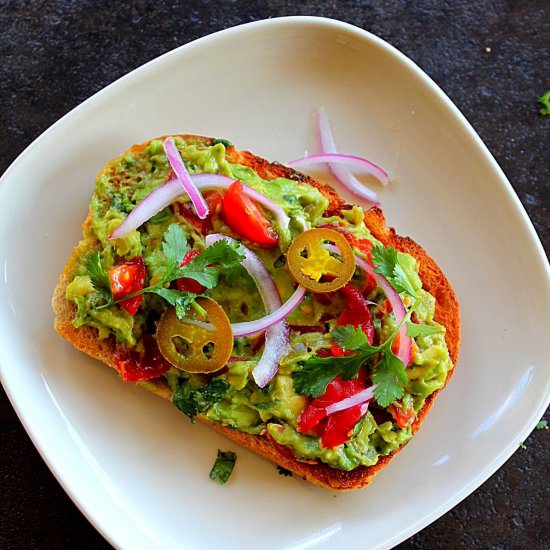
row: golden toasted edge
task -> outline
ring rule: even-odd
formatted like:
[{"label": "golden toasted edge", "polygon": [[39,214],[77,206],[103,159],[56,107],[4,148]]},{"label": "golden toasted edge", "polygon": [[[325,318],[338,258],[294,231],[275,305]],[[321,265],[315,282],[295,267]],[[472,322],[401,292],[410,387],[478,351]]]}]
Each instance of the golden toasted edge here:
[{"label": "golden toasted edge", "polygon": [[[348,472],[332,468],[322,463],[310,463],[299,461],[288,448],[278,444],[266,435],[251,435],[214,423],[199,415],[200,421],[210,426],[230,439],[312,483],[336,491],[347,491],[361,488],[369,484],[377,473],[388,464],[404,445],[386,456],[380,457],[376,465],[368,467],[361,466]],[[416,243],[411,238],[398,236],[392,228],[388,228],[382,211],[376,207],[365,212],[365,222],[375,237],[386,246],[392,246],[415,257],[419,265],[419,273],[424,288],[436,298],[435,320],[446,327],[446,341],[453,366],[457,364],[460,345],[460,319],[459,308],[453,288],[435,261]],[[74,328],[72,324],[76,307],[65,299],[66,288],[74,276],[74,266],[83,248],[87,248],[93,238],[89,231],[91,220],[89,213],[83,225],[84,239],[75,248],[63,270],[53,295],[52,304],[55,315],[54,326],[57,332],[79,350],[114,368],[114,358],[117,348],[114,339],[98,340],[96,330],[90,327]],[[336,211],[347,206],[332,188],[292,169],[277,163],[271,163],[247,151],[237,151],[231,146],[227,151],[227,158],[231,162],[249,166],[266,180],[282,177],[306,183],[319,189],[329,200],[329,210]],[[441,389],[428,397],[412,426],[413,434],[417,432]],[[163,380],[154,381],[154,393],[168,400],[172,398],[171,390]],[[199,136],[182,135],[183,138],[192,138],[209,143],[213,139]],[[150,141],[133,147],[127,153],[145,148]],[[446,385],[454,372],[454,368],[447,374]]]}]

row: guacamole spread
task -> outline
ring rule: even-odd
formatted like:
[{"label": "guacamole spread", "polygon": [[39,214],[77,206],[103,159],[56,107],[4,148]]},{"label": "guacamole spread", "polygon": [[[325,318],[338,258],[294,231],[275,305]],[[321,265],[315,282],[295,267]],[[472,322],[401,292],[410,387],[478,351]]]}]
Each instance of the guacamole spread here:
[{"label": "guacamole spread", "polygon": [[[248,202],[233,189],[213,188],[202,192],[209,209],[208,218],[198,218],[186,193],[121,238],[110,239],[110,235],[148,195],[174,177],[161,139],[151,141],[110,162],[97,178],[84,243],[65,297],[75,305],[74,327],[94,327],[99,339],[111,339],[116,345],[122,378],[149,385],[162,379],[173,392],[173,403],[193,420],[197,415],[246,433],[267,437],[291,450],[299,460],[323,462],[333,468],[349,471],[361,465],[370,466],[411,439],[413,420],[429,395],[444,386],[448,371],[453,368],[446,345],[444,328],[434,321],[435,298],[423,289],[414,257],[382,247],[364,224],[362,208],[356,206],[329,210],[329,201],[321,191],[306,183],[280,177],[266,182],[253,168],[237,162],[227,141],[174,137],[174,141],[189,174],[218,174],[236,180],[277,204],[288,220],[255,203],[258,213],[243,222]],[[377,277],[357,267],[344,289],[328,292],[306,291],[298,306],[286,317],[288,344],[280,358],[278,372],[261,388],[252,376],[266,346],[264,333],[231,338],[229,360],[214,372],[186,372],[159,355],[160,337],[157,328],[169,309],[176,308],[178,318],[200,319],[208,298],[220,306],[231,324],[260,320],[267,314],[258,285],[242,262],[239,242],[258,257],[277,289],[283,304],[292,297],[298,284],[288,268],[288,250],[300,234],[322,226],[343,235],[356,256],[376,267],[378,274],[389,281],[407,313],[400,321]],[[230,236],[237,244],[211,257],[203,257],[202,269],[171,280],[169,264],[176,250],[186,250],[180,264],[198,265],[207,248],[205,236],[214,233]],[[300,256],[311,263],[305,273],[318,278],[320,285],[335,278],[326,274],[339,257],[320,245]],[[367,401],[329,415],[326,408],[369,388],[375,393]],[[136,375],[143,357],[155,356],[150,376]],[[411,352],[407,366],[399,359],[406,326]],[[193,343],[182,337],[176,347],[183,356]],[[257,224],[258,242],[245,232]],[[319,420],[306,427],[306,419],[319,413]],[[241,217],[236,210],[242,202],[245,206]],[[220,254],[233,254],[226,263]]]}]

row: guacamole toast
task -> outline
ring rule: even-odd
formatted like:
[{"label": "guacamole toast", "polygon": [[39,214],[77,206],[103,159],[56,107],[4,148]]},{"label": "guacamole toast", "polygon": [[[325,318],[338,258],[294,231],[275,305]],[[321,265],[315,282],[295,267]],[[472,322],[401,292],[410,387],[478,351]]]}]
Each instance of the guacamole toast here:
[{"label": "guacamole toast", "polygon": [[[52,301],[57,332],[78,349],[115,369],[125,381],[132,381],[172,402],[191,419],[208,424],[225,436],[312,483],[338,492],[365,487],[419,429],[434,401],[454,372],[460,345],[459,307],[452,287],[438,265],[417,243],[387,227],[383,213],[377,206],[365,210],[342,201],[333,188],[282,164],[268,162],[223,140],[191,135],[162,137],[134,146],[108,164],[99,174],[81,239],[61,273]],[[147,204],[155,190],[177,186],[180,175],[170,158],[169,141],[175,148],[208,209],[204,216],[186,192],[152,210],[140,226],[126,227],[140,204]],[[343,274],[348,247],[355,259],[348,275]],[[278,363],[259,374],[259,367],[275,357]],[[205,183],[199,176],[208,174],[220,177]],[[193,338],[208,344],[196,351]],[[272,287],[271,304],[264,298]]]}]

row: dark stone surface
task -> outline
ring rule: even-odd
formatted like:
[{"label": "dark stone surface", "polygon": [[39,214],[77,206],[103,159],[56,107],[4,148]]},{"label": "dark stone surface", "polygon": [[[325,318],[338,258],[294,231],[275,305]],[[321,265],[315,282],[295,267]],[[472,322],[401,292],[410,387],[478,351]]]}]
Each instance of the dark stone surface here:
[{"label": "dark stone surface", "polygon": [[[100,0],[0,1],[0,172],[4,171],[21,150],[62,115],[113,80],[162,53],[211,32],[253,20],[284,15],[319,15],[347,21],[381,36],[413,59],[439,84],[471,122],[503,168],[531,218],[548,252],[550,245],[550,165],[548,151],[550,117],[539,116],[536,98],[550,88],[550,6],[547,0],[470,1],[406,0],[328,2],[305,0],[296,7],[289,1],[171,2],[135,0],[129,3]],[[442,518],[402,544],[399,548],[548,548],[550,528],[546,506],[550,497],[548,484],[549,430],[540,430],[531,435],[525,445],[490,480]],[[70,501],[38,455],[3,393],[0,397],[0,435],[2,454],[0,465],[0,549],[60,548],[105,548],[109,547]]]}]

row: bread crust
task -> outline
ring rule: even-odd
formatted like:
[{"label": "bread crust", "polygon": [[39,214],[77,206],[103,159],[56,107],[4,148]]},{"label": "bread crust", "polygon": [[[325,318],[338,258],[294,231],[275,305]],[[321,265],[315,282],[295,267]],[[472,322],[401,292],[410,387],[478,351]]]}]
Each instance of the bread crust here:
[{"label": "bread crust", "polygon": [[[321,463],[304,462],[297,459],[289,448],[280,445],[267,435],[251,435],[217,424],[200,415],[199,420],[213,428],[228,438],[310,482],[333,491],[348,491],[362,488],[369,484],[377,473],[388,464],[404,445],[386,456],[381,456],[374,466],[360,466],[351,471],[342,471]],[[448,372],[445,385],[449,382],[455,370],[459,355],[460,341],[460,318],[459,307],[453,288],[435,261],[427,254],[425,250],[410,238],[399,236],[392,228],[388,228],[382,211],[375,207],[365,212],[365,223],[375,237],[386,246],[392,246],[415,257],[419,265],[419,273],[424,288],[436,298],[435,320],[447,328],[445,337],[452,363],[455,367]],[[62,272],[52,298],[52,305],[55,315],[54,327],[57,332],[79,350],[116,369],[114,359],[117,352],[117,345],[113,338],[101,341],[97,337],[97,331],[91,327],[84,326],[77,329],[72,324],[77,308],[65,298],[66,287],[74,277],[75,265],[82,251],[98,244],[90,230],[91,218],[90,212],[83,224],[84,239],[76,246]],[[335,211],[349,207],[330,186],[276,162],[269,162],[247,151],[238,151],[233,147],[227,147],[227,159],[231,162],[248,166],[258,173],[263,179],[270,180],[280,177],[296,180],[315,187],[329,199],[329,210]],[[441,390],[429,396],[417,415],[412,427],[413,435],[417,432]],[[152,384],[154,393],[170,401],[173,393],[163,379],[156,379]],[[190,138],[209,144],[213,138],[190,135],[181,135],[185,140]],[[120,157],[142,149],[148,145],[150,141],[134,146]]]}]

